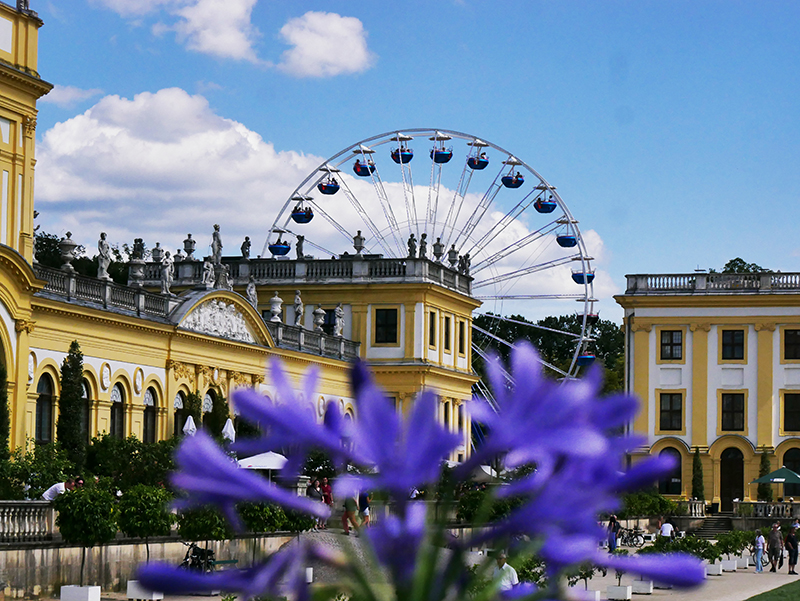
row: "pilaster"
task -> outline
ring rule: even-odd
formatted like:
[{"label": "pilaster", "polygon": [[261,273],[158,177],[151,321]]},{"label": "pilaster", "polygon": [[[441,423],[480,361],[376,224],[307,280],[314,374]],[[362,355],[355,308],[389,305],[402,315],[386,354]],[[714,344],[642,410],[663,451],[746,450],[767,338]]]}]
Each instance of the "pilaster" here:
[{"label": "pilaster", "polygon": [[708,335],[711,329],[710,324],[702,324],[694,323],[689,325],[692,333],[692,378],[691,399],[692,414],[691,446],[707,447],[708,429],[707,425],[708,403]]},{"label": "pilaster", "polygon": [[649,366],[650,362],[649,351],[649,341],[652,324],[638,321],[634,320],[630,328],[634,333],[634,372],[633,393],[640,398],[641,408],[634,421],[635,432],[649,437],[650,432],[649,425]]},{"label": "pilaster", "polygon": [[756,443],[759,447],[763,445],[770,447],[774,446],[773,432],[774,434],[773,422],[775,407],[773,400],[773,342],[776,323],[755,323],[758,350],[757,355],[757,436]]}]

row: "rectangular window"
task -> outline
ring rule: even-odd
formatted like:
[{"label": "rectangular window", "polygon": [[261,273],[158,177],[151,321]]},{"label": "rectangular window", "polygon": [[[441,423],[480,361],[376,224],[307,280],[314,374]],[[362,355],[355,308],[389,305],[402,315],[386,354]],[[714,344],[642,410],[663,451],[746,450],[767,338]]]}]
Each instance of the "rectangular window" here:
[{"label": "rectangular window", "polygon": [[723,431],[744,431],[745,409],[745,399],[743,393],[723,393],[721,396],[722,413],[721,418],[721,426]]},{"label": "rectangular window", "polygon": [[460,321],[458,325],[458,350],[459,354],[464,355],[466,354],[466,331],[465,322]]},{"label": "rectangular window", "polygon": [[444,319],[444,349],[449,352],[451,349],[450,332],[451,334],[451,319],[448,315]]},{"label": "rectangular window", "polygon": [[376,309],[375,314],[375,344],[396,344],[398,341],[398,310],[394,308],[392,309]]},{"label": "rectangular window", "polygon": [[784,393],[784,430],[795,432],[800,431],[800,393]]},{"label": "rectangular window", "polygon": [[323,332],[328,335],[333,336],[335,331],[335,309],[325,309],[325,314],[324,321],[322,325]]},{"label": "rectangular window", "polygon": [[429,347],[436,347],[436,311],[429,311]]},{"label": "rectangular window", "polygon": [[678,431],[682,430],[682,394],[678,393],[660,393],[660,430]]},{"label": "rectangular window", "polygon": [[744,360],[744,340],[745,342],[744,330],[722,330],[722,360]]},{"label": "rectangular window", "polygon": [[784,331],[784,359],[789,360],[796,360],[800,359],[800,330],[790,330],[788,329]]},{"label": "rectangular window", "polygon": [[660,358],[662,361],[667,360],[682,360],[682,330],[662,330],[660,340]]}]

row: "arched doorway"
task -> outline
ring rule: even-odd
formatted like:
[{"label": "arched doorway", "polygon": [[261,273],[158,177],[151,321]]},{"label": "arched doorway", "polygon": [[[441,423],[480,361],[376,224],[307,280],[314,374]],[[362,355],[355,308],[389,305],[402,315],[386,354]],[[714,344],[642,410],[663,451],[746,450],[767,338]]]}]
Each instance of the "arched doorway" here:
[{"label": "arched doorway", "polygon": [[[800,473],[800,448],[792,448],[787,450],[783,457],[783,466],[797,473]],[[785,484],[783,490],[783,496],[800,497],[800,484]]]},{"label": "arched doorway", "polygon": [[734,447],[729,447],[722,452],[720,463],[720,509],[725,512],[733,510],[733,499],[743,499],[744,495],[744,458],[742,452],[738,449]]},{"label": "arched doorway", "polygon": [[672,457],[676,464],[675,470],[659,481],[659,493],[663,495],[682,495],[682,457],[680,451],[672,447],[666,447],[658,454],[661,456],[668,456]]}]

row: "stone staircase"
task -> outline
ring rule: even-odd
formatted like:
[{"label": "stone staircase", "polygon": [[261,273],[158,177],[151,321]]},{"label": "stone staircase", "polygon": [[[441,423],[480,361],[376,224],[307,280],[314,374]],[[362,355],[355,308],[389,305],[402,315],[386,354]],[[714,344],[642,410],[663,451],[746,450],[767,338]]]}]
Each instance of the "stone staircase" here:
[{"label": "stone staircase", "polygon": [[721,512],[712,516],[706,517],[701,528],[693,533],[697,537],[705,539],[716,539],[718,535],[733,530],[732,520],[733,512]]}]

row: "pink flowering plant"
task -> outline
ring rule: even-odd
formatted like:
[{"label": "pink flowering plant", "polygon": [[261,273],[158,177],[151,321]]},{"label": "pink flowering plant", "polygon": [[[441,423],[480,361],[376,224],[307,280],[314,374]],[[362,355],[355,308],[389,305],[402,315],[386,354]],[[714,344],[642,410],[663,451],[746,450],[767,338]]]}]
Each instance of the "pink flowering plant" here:
[{"label": "pink flowering plant", "polygon": [[[620,508],[620,494],[649,485],[674,469],[670,457],[650,457],[626,469],[626,454],[641,442],[619,432],[634,416],[638,403],[628,395],[599,396],[602,374],[596,368],[583,379],[558,383],[543,376],[535,349],[520,342],[513,351],[510,377],[496,358],[486,366],[496,402],[474,399],[468,406],[473,419],[482,424],[487,432],[484,443],[450,475],[465,482],[479,465],[502,463],[507,470],[523,467],[509,484],[492,488],[487,501],[513,497],[509,514],[477,525],[472,534],[454,538],[443,522],[434,522],[430,504],[408,498],[410,490],[434,487],[440,480],[445,460],[461,440],[436,422],[436,395],[424,390],[404,418],[375,384],[364,363],[356,363],[351,371],[357,418],[353,424],[344,419],[337,403],[329,403],[321,424],[300,403],[278,363],[270,370],[281,404],[271,404],[254,390],[234,392],[234,403],[244,418],[259,425],[264,435],[238,444],[238,450],[253,452],[289,450],[284,475],[298,475],[307,456],[313,450],[326,451],[340,469],[352,464],[364,468],[357,474],[346,473],[335,480],[335,492],[338,499],[361,490],[379,491],[389,499],[391,512],[365,531],[362,538],[372,565],[348,554],[334,553],[307,537],[248,568],[208,574],[189,572],[167,564],[152,563],[140,568],[139,579],[150,589],[176,594],[222,590],[245,598],[286,596],[296,599],[331,599],[343,594],[351,599],[417,601],[470,598],[479,601],[496,598],[565,599],[567,575],[581,564],[628,572],[680,587],[697,586],[705,576],[699,560],[686,554],[627,556],[610,555],[597,546],[605,536],[598,517]],[[209,505],[219,508],[235,528],[242,527],[236,506],[245,502],[270,502],[317,517],[328,517],[325,505],[291,493],[238,466],[209,436],[200,433],[183,441],[176,454],[177,471],[171,481],[183,493],[182,508]],[[546,571],[538,586],[530,582],[502,592],[490,578],[494,560],[487,556],[475,567],[473,548],[507,549],[515,555],[538,555]],[[305,582],[305,568],[312,560],[336,566],[343,578],[335,584],[312,586]],[[311,371],[304,381],[304,398],[314,398],[316,373]]]}]

